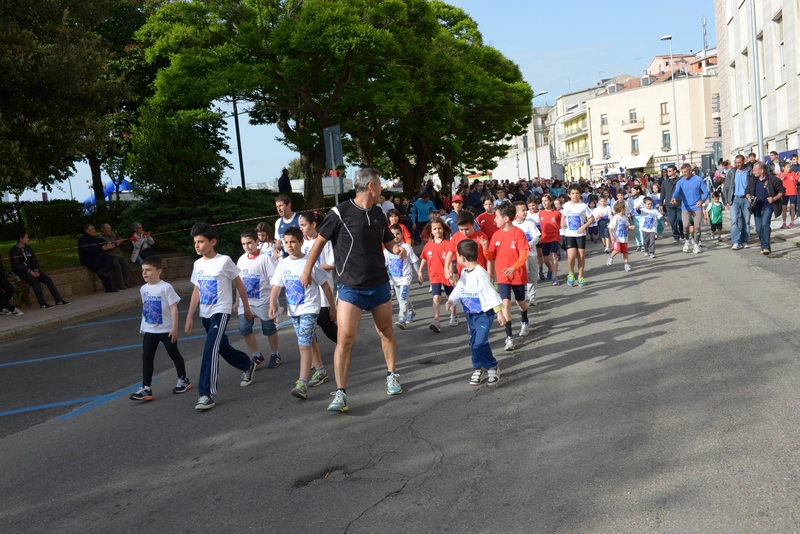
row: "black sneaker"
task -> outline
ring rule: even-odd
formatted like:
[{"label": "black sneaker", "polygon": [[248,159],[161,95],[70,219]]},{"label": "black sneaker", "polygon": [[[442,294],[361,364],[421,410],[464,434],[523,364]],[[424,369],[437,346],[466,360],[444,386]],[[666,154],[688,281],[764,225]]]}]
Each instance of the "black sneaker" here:
[{"label": "black sneaker", "polygon": [[193,387],[187,377],[179,378],[177,384],[173,389],[173,394],[180,394],[189,390]]},{"label": "black sneaker", "polygon": [[152,391],[150,387],[140,387],[137,391],[130,396],[130,399],[136,401],[149,401],[153,400]]},{"label": "black sneaker", "polygon": [[62,299],[62,300],[56,302],[56,306],[57,305],[65,306],[70,304],[70,302]]},{"label": "black sneaker", "polygon": [[47,310],[52,309],[55,307],[52,305],[50,305],[46,303],[42,305],[40,305],[40,309],[44,309]]},{"label": "black sneaker", "polygon": [[241,379],[240,386],[243,387],[249,386],[253,381],[255,371],[257,368],[256,362],[251,362],[250,368],[246,371],[242,373]]},{"label": "black sneaker", "polygon": [[266,368],[270,369],[274,368],[280,365],[282,361],[280,355],[281,354],[272,354]]},{"label": "black sneaker", "polygon": [[255,366],[260,366],[265,360],[263,354],[259,353],[259,355],[255,357],[253,357],[252,361],[257,365]]}]

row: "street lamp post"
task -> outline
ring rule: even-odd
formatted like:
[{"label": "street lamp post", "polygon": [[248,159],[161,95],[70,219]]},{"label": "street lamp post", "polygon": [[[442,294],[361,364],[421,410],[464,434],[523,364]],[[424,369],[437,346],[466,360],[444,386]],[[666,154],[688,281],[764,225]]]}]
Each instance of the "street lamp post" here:
[{"label": "street lamp post", "polygon": [[[540,173],[538,155],[538,146],[536,133],[535,116],[534,117],[534,137],[533,141],[535,157],[536,171],[536,177],[539,178],[540,177]],[[526,163],[528,160],[528,154],[527,135],[525,135],[523,139],[524,141],[526,152]],[[548,91],[544,90],[535,95],[534,98],[548,94]],[[530,174],[529,163],[528,165],[528,181],[530,182],[531,179]],[[535,105],[534,108],[535,111]]]},{"label": "street lamp post", "polygon": [[666,35],[661,38],[662,41],[669,41],[670,51],[670,61],[672,73],[671,77],[671,81],[673,96],[673,109],[675,129],[676,160],[676,167],[680,168],[679,138],[678,131],[678,127],[677,104],[676,100],[675,77],[674,61],[672,45],[672,35]]},{"label": "street lamp post", "polygon": [[758,143],[758,155],[759,160],[763,160],[765,149],[763,131],[761,99],[761,89],[760,84],[761,80],[760,71],[759,57],[757,45],[757,31],[755,2],[751,0],[750,4],[751,22],[751,30],[752,50],[754,78],[755,103],[756,123],[756,127]]}]

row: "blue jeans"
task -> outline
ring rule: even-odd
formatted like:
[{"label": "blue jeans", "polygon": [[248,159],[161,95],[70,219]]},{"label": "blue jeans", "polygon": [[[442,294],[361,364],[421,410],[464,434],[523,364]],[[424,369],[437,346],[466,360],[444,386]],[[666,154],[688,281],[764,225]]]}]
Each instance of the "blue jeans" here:
[{"label": "blue jeans", "polygon": [[749,203],[746,198],[734,198],[730,206],[731,230],[731,242],[742,245],[748,242],[749,236],[749,224],[750,214]]},{"label": "blue jeans", "polygon": [[770,243],[771,229],[770,225],[773,215],[773,210],[771,205],[764,203],[761,207],[754,215],[755,228],[760,241],[760,246],[761,250],[770,250]]},{"label": "blue jeans", "polygon": [[681,215],[681,205],[674,206],[666,206],[666,215],[672,230],[673,239],[684,239],[684,232]]},{"label": "blue jeans", "polygon": [[250,368],[251,362],[250,357],[243,352],[232,348],[225,333],[230,314],[218,313],[209,318],[202,318],[202,323],[207,333],[202,359],[199,382],[198,386],[200,395],[215,396],[217,391],[217,381],[220,355],[232,366],[242,371],[246,371]]},{"label": "blue jeans", "polygon": [[488,369],[497,366],[497,361],[494,357],[488,340],[489,332],[495,316],[495,311],[490,311],[477,314],[465,313],[467,319],[470,335],[470,344],[473,369],[480,369],[481,367]]}]

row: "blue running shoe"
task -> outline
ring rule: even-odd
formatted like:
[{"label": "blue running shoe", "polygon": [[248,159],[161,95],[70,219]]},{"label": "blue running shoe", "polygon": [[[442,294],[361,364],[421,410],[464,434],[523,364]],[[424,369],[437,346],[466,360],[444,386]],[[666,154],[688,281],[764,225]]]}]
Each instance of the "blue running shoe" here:
[{"label": "blue running shoe", "polygon": [[546,280],[548,280],[548,281],[552,280],[552,271],[548,271],[546,275]]},{"label": "blue running shoe", "polygon": [[346,412],[348,409],[347,398],[345,393],[339,390],[335,391],[330,394],[335,396],[334,400],[328,405],[327,411],[333,411]]},{"label": "blue running shoe", "polygon": [[575,282],[575,278],[574,274],[570,273],[569,275],[568,273],[567,284],[569,286],[574,286]]},{"label": "blue running shoe", "polygon": [[392,373],[386,378],[387,390],[387,395],[397,395],[402,394],[403,390],[398,380],[399,376],[397,373]]},{"label": "blue running shoe", "polygon": [[581,278],[578,278],[578,286],[580,287],[584,287],[586,283],[585,279],[583,277],[579,277]]}]

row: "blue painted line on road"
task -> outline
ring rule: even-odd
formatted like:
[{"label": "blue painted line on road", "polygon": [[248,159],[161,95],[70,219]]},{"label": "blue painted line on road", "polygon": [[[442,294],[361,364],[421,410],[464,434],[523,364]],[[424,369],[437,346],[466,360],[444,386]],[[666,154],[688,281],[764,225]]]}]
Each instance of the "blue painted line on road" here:
[{"label": "blue painted line on road", "polygon": [[93,396],[84,398],[65,401],[35,406],[0,412],[0,417],[5,416],[53,408],[94,401],[104,397],[102,396]]},{"label": "blue painted line on road", "polygon": [[[66,354],[20,361],[10,362],[0,364],[0,368],[18,365],[68,358],[114,351],[125,350],[133,348],[141,348],[141,344],[134,344],[108,348]],[[201,335],[179,338],[179,341],[186,341],[205,338],[205,334]],[[227,330],[225,334],[237,333],[238,329],[234,330]]]},{"label": "blue painted line on road", "polygon": [[[106,403],[110,401],[138,390],[140,383],[117,392],[99,397],[88,404],[79,408],[74,411],[55,418],[57,420],[65,420]],[[154,383],[160,380],[160,378],[153,378],[152,382]]]},{"label": "blue painted line on road", "polygon": [[[102,325],[107,324],[121,322],[137,320],[141,320],[141,315],[138,315],[134,317],[102,321],[73,325],[62,327],[61,331],[62,330],[66,330],[90,326]],[[189,310],[179,311],[179,314],[185,314]]]}]

